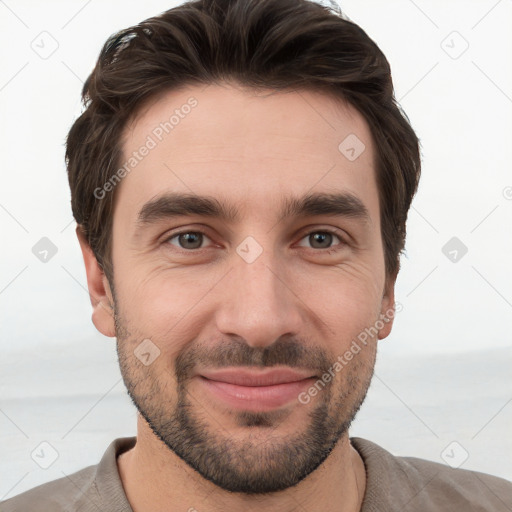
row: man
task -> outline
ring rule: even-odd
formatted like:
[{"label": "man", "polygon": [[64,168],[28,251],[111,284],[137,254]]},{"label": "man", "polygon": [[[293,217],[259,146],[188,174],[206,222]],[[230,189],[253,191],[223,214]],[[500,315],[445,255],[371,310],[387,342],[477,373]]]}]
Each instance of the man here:
[{"label": "man", "polygon": [[114,439],[99,463],[1,502],[0,511],[277,511],[512,510],[512,484],[500,478],[414,458],[395,457],[369,440],[350,438],[348,429],[366,395],[372,377],[378,341],[390,335],[395,311],[394,286],[405,241],[407,213],[419,182],[420,162],[418,139],[394,99],[389,66],[383,54],[359,27],[321,5],[303,0],[198,0],[178,7],[113,36],[107,41],[83,91],[86,109],[69,132],[66,156],[78,237],[84,258],[96,329],[108,337],[115,337],[123,380],[138,411],[137,437]]}]

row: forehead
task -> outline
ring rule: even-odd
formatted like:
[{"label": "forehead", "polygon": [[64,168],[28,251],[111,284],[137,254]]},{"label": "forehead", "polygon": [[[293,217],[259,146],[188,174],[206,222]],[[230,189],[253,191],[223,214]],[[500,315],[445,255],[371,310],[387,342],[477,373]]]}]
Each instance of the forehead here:
[{"label": "forehead", "polygon": [[348,192],[360,198],[367,207],[372,217],[378,218],[378,196],[375,178],[373,141],[367,123],[357,110],[345,102],[315,91],[293,91],[253,90],[226,83],[206,86],[192,86],[164,93],[147,104],[126,128],[122,139],[124,175],[116,191],[115,215],[135,222],[137,214],[146,202],[164,193],[173,192],[221,197],[245,214],[256,208],[260,214],[269,214],[273,204],[280,209],[282,199],[288,196],[301,197],[309,192]]}]

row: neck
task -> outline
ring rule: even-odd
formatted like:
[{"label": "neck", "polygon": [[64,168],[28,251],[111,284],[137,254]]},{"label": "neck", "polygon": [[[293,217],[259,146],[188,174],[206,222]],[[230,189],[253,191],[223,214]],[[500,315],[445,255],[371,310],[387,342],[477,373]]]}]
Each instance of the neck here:
[{"label": "neck", "polygon": [[241,509],[250,512],[263,509],[268,512],[291,511],[298,507],[309,512],[351,512],[360,511],[366,484],[366,474],[364,464],[359,454],[351,445],[347,433],[340,439],[327,459],[313,472],[295,486],[276,493],[263,495],[249,495],[227,492],[205,479],[189,466],[156,437],[142,417],[138,414],[138,429],[137,442],[132,449],[120,455],[117,460],[120,477],[129,502],[134,512],[146,512],[164,510],[171,512],[187,510],[191,512],[205,510],[212,512]]}]

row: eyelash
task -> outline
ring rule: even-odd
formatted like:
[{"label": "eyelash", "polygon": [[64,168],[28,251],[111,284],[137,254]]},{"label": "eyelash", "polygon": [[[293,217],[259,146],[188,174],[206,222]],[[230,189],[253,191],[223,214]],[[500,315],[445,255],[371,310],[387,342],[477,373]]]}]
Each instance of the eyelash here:
[{"label": "eyelash", "polygon": [[[344,238],[341,237],[337,230],[331,229],[318,229],[310,231],[304,234],[301,238],[301,240],[313,234],[318,233],[328,233],[332,235],[337,238],[340,242],[338,249],[336,249],[336,246],[320,249],[309,247],[311,248],[307,248],[316,252],[331,252],[340,249],[348,244],[347,243]],[[165,239],[163,243],[169,243],[171,240],[184,234],[201,234],[207,238],[210,239],[207,234],[200,230],[186,230],[174,233]],[[193,252],[198,252],[208,248],[184,249],[175,245],[175,247],[179,250],[190,253]]]}]

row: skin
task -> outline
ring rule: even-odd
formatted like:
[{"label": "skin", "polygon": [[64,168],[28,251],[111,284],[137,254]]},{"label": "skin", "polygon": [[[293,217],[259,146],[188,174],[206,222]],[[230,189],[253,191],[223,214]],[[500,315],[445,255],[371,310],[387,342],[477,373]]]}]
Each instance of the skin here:
[{"label": "skin", "polygon": [[[126,156],[141,146],[155,127],[193,96],[199,103],[117,186],[113,223],[112,255],[115,289],[110,285],[83,236],[77,231],[84,258],[96,329],[107,336],[116,337],[121,370],[127,389],[138,410],[136,446],[118,457],[117,463],[124,488],[134,512],[191,510],[342,511],[360,510],[365,488],[365,469],[362,459],[349,442],[348,427],[367,393],[374,366],[377,342],[390,334],[393,320],[388,321],[308,404],[293,401],[273,411],[256,413],[229,408],[209,394],[197,377],[199,369],[230,366],[230,360],[257,369],[284,360],[284,366],[327,370],[347,350],[356,337],[394,307],[394,278],[386,279],[374,161],[375,150],[368,126],[355,108],[315,91],[257,92],[225,83],[166,92],[146,106],[124,132],[123,147]],[[238,207],[242,218],[236,223],[198,216],[167,219],[137,230],[137,214],[144,204],[162,192],[180,192],[214,196]],[[278,213],[285,198],[318,192],[351,192],[362,201],[370,213],[370,222],[330,215],[280,219]],[[352,132],[366,145],[359,158],[349,161],[337,147]],[[235,250],[248,235],[255,239],[263,251],[250,265]],[[157,358],[146,367],[133,352],[147,338],[161,351]],[[178,231],[199,232],[201,250],[170,236]],[[335,228],[343,239],[335,235],[320,245],[309,234]]]}]

